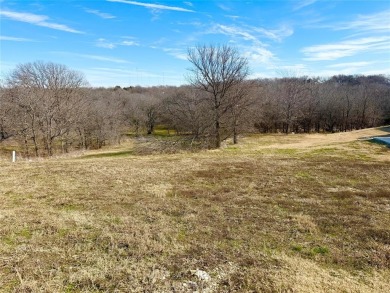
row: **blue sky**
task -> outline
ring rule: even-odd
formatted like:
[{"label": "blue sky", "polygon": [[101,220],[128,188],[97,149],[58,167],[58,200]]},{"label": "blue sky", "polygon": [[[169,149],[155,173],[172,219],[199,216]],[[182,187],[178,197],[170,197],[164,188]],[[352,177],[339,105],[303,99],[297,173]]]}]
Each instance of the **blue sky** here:
[{"label": "blue sky", "polygon": [[234,47],[249,60],[251,77],[278,77],[295,75],[326,76],[337,74],[390,74],[390,0],[352,1],[281,0],[267,1],[194,1],[169,1],[89,0],[79,1],[31,0],[0,0],[0,73],[2,78],[18,64],[40,60],[63,64],[72,69],[83,72],[92,86],[167,85],[185,84],[190,64],[186,59],[188,48],[200,44],[227,44]]}]

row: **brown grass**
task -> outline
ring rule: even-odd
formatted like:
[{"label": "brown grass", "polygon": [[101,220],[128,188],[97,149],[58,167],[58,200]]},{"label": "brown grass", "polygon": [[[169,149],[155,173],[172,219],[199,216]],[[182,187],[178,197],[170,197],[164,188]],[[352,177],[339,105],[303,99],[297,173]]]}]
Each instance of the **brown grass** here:
[{"label": "brown grass", "polygon": [[[4,158],[0,163],[0,292],[192,292],[196,290],[200,292],[384,292],[390,285],[390,180],[389,150],[384,147],[355,139],[367,133],[348,133],[333,140],[333,135],[279,135],[246,137],[239,146],[227,145],[223,150],[165,155],[132,155],[134,144],[130,142],[119,147],[72,157],[17,162],[13,164]],[[197,276],[197,269],[206,272],[210,278],[205,280]]]}]

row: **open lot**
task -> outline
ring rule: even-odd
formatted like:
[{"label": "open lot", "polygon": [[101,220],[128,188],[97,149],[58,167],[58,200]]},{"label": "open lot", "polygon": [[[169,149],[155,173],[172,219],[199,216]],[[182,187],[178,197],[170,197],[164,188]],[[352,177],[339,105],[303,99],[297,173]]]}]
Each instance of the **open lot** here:
[{"label": "open lot", "polygon": [[238,145],[227,144],[223,149],[193,153],[134,155],[134,140],[116,147],[64,157],[11,163],[5,156],[0,163],[0,292],[194,292],[331,292],[384,292],[390,285],[390,150],[384,146],[371,143],[357,138],[388,134],[388,128],[331,134],[289,135],[256,135],[244,137]]}]

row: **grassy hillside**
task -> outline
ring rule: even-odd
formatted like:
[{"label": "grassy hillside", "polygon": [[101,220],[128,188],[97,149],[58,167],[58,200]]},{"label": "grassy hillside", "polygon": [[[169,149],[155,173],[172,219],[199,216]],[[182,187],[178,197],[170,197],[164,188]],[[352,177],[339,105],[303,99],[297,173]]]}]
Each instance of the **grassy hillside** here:
[{"label": "grassy hillside", "polygon": [[331,292],[384,292],[390,285],[390,152],[388,148],[356,139],[360,137],[386,134],[386,129],[370,129],[351,133],[300,135],[271,135],[245,137],[238,146],[227,145],[220,150],[164,155],[134,155],[132,141],[114,148],[68,157],[10,163],[9,158],[0,160],[0,292],[194,292]]}]

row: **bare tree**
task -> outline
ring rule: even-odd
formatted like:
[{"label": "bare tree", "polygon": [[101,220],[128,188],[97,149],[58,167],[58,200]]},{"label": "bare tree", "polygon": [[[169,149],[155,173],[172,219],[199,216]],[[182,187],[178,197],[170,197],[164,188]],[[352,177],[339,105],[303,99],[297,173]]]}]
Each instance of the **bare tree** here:
[{"label": "bare tree", "polygon": [[306,82],[306,77],[301,78],[282,78],[278,84],[279,86],[279,102],[281,106],[282,110],[283,132],[287,134],[292,131],[298,131],[296,130],[298,118],[300,114],[302,104],[305,99],[304,98],[308,93],[308,88]]},{"label": "bare tree", "polygon": [[[53,63],[35,62],[18,65],[14,71],[7,77],[7,86],[9,90],[11,102],[22,112],[27,127],[34,143],[36,156],[38,153],[38,131],[48,155],[52,155],[53,147],[53,141],[69,132],[72,125],[75,119],[75,113],[79,106],[80,99],[78,95],[78,91],[80,87],[88,85],[81,73],[68,69],[66,66]],[[22,127],[23,133],[28,133]]]},{"label": "bare tree", "polygon": [[214,147],[219,148],[221,144],[221,129],[224,125],[221,125],[223,118],[235,105],[235,97],[233,93],[234,89],[242,85],[249,73],[248,63],[246,59],[240,56],[237,50],[228,46],[198,46],[188,50],[188,60],[194,65],[190,70],[191,74],[189,78],[190,83],[196,88],[204,92],[204,98],[208,103],[213,115],[214,133]]},{"label": "bare tree", "polygon": [[252,122],[249,113],[250,113],[250,109],[254,103],[253,98],[253,92],[256,88],[255,82],[251,81],[247,81],[241,83],[234,87],[232,89],[229,94],[230,96],[230,102],[231,106],[229,107],[228,118],[230,122],[230,129],[229,134],[232,133],[233,139],[233,143],[236,144],[238,143],[238,135],[243,131],[248,128],[248,123]]},{"label": "bare tree", "polygon": [[162,106],[166,122],[169,121],[171,127],[176,130],[177,133],[186,134],[190,134],[193,140],[203,139],[207,134],[210,127],[210,120],[208,116],[209,112],[207,106],[202,99],[199,92],[191,87],[181,87],[168,96],[163,101]]},{"label": "bare tree", "polygon": [[13,115],[13,108],[11,103],[9,103],[9,95],[7,95],[7,91],[1,86],[0,87],[0,142],[14,135],[11,118]]}]

